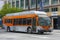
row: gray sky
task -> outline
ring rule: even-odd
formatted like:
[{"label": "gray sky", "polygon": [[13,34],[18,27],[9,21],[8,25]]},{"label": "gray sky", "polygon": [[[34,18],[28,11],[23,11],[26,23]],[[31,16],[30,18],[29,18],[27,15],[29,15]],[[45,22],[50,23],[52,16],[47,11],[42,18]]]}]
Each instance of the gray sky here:
[{"label": "gray sky", "polygon": [[0,11],[2,7],[4,5],[4,1],[0,1]]}]

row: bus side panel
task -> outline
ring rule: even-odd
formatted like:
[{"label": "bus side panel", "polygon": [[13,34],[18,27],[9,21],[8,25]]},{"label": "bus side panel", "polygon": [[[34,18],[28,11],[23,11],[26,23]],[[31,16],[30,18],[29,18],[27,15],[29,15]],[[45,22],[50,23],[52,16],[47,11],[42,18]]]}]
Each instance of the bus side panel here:
[{"label": "bus side panel", "polygon": [[5,18],[2,18],[2,23],[4,24],[2,24],[4,29],[7,30],[7,25],[5,23]]},{"label": "bus side panel", "polygon": [[[10,26],[10,30],[12,31],[16,31],[27,32],[27,30],[28,26]],[[7,25],[4,24],[3,26],[5,29],[6,31],[7,29]],[[30,27],[31,27],[31,26],[30,25]]]},{"label": "bus side panel", "polygon": [[[6,31],[8,26],[5,24],[3,24],[3,27]],[[9,26],[11,31],[15,30],[14,29],[13,26]]]},{"label": "bus side panel", "polygon": [[10,27],[12,32],[13,30],[16,31],[27,32],[27,30],[28,26],[12,26]]},{"label": "bus side panel", "polygon": [[13,24],[7,23],[4,24],[8,27],[13,26]]},{"label": "bus side panel", "polygon": [[3,24],[3,27],[6,31],[7,29],[7,25]]}]

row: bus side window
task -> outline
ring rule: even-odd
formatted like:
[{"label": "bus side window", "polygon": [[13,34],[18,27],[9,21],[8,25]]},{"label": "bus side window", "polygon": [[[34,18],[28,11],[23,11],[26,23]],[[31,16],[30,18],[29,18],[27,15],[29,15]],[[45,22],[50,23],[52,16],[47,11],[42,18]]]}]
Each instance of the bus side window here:
[{"label": "bus side window", "polygon": [[12,23],[12,19],[5,19],[5,23]]},{"label": "bus side window", "polygon": [[7,19],[5,19],[4,23],[7,23]]},{"label": "bus side window", "polygon": [[27,22],[26,18],[23,18],[23,25],[26,25],[26,20]]},{"label": "bus side window", "polygon": [[27,25],[31,25],[31,21],[33,21],[31,19],[27,19]]},{"label": "bus side window", "polygon": [[19,25],[23,24],[22,23],[22,19],[23,18],[19,19]]},{"label": "bus side window", "polygon": [[14,25],[21,25],[22,23],[22,19],[18,18],[19,19],[14,19]]},{"label": "bus side window", "polygon": [[18,23],[18,19],[14,19],[14,25],[17,25]]}]

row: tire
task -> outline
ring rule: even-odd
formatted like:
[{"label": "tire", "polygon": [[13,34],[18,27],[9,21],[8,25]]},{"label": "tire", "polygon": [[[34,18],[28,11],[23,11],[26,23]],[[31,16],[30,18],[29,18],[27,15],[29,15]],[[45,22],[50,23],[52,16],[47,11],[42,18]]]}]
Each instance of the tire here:
[{"label": "tire", "polygon": [[10,32],[10,27],[7,27],[7,32]]},{"label": "tire", "polygon": [[27,33],[30,34],[32,33],[32,29],[31,28],[27,28]]},{"label": "tire", "polygon": [[40,34],[44,34],[44,32],[38,30],[39,35]]},{"label": "tire", "polygon": [[44,34],[44,32],[40,32],[40,34]]}]

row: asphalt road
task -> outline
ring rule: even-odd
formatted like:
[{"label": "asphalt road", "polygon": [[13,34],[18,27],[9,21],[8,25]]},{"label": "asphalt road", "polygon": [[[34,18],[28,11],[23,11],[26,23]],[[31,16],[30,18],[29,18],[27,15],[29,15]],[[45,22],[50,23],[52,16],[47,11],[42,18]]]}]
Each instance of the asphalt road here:
[{"label": "asphalt road", "polygon": [[30,34],[24,33],[20,33],[16,32],[18,33],[14,32],[6,32],[5,30],[1,29],[0,30],[0,40],[60,40],[60,30],[55,30],[51,33],[46,33],[42,35],[40,34]]}]

